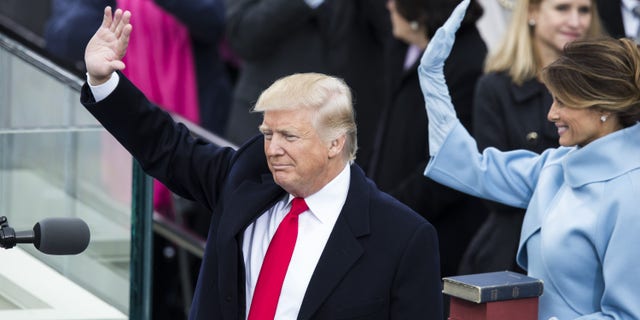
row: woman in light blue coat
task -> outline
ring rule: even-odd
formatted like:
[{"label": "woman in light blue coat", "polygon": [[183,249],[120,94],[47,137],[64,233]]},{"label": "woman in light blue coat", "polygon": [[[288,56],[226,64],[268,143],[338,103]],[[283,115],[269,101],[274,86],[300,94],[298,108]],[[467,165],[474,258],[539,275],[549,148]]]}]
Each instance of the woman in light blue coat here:
[{"label": "woman in light blue coat", "polygon": [[501,152],[492,147],[478,153],[475,142],[458,121],[448,94],[442,71],[443,64],[455,39],[455,33],[469,1],[464,0],[430,42],[419,67],[420,80],[429,119],[430,160],[425,175],[441,183],[472,195],[527,209],[523,223],[517,258],[518,263],[531,276],[544,280],[545,287],[539,306],[539,319],[640,319],[640,209],[640,82],[640,50],[631,40],[611,38],[573,42],[566,47],[560,59],[545,68],[539,76],[555,98],[547,117],[558,129],[560,148],[547,150],[540,154],[524,150]]}]

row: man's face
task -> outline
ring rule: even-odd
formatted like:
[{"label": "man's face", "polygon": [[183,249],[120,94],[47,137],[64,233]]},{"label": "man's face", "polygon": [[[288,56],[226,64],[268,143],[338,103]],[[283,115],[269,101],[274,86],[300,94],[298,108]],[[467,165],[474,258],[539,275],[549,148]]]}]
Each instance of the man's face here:
[{"label": "man's face", "polygon": [[330,159],[335,156],[330,147],[332,143],[322,140],[312,122],[312,111],[307,109],[299,109],[297,110],[273,110],[264,112],[264,119],[260,129],[264,136],[264,148],[269,168],[273,175],[275,182],[288,192],[295,196],[306,197],[316,192],[334,178],[332,167],[335,162]]}]

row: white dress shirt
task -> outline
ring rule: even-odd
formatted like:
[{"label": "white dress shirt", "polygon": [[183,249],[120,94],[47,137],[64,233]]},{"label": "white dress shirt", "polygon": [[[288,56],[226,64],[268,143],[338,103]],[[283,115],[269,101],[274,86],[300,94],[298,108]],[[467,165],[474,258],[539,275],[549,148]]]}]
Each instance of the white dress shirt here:
[{"label": "white dress shirt", "polygon": [[119,82],[119,76],[117,72],[113,72],[109,80],[104,83],[100,85],[94,86],[89,83],[89,76],[87,72],[87,82],[93,95],[96,102],[99,102],[105,98],[114,91],[117,86]]},{"label": "white dress shirt", "polygon": [[411,68],[422,54],[423,50],[418,47],[419,46],[413,45],[409,45],[405,56],[404,66],[404,70],[407,70]]},{"label": "white dress shirt", "polygon": [[[304,199],[310,209],[299,215],[298,236],[288,270],[285,277],[275,316],[275,319],[296,319],[298,315],[307,287],[325,246],[346,200],[350,179],[350,167],[346,165],[340,174],[318,192]],[[270,242],[278,226],[290,209],[293,196],[288,195],[264,213],[244,231],[243,248],[246,278],[247,316],[262,263]]]}]

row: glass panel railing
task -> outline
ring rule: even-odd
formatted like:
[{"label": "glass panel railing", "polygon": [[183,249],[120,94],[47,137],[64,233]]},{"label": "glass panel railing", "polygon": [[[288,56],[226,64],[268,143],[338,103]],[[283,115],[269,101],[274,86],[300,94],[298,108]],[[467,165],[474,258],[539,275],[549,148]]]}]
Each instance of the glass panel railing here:
[{"label": "glass panel railing", "polygon": [[91,240],[88,248],[82,254],[70,256],[54,256],[42,254],[30,245],[20,245],[16,248],[0,251],[0,319],[128,319],[129,310],[130,264],[132,189],[131,158],[79,103],[80,80],[25,49],[12,40],[0,33],[0,216],[7,216],[10,226],[17,230],[30,230],[36,222],[46,217],[78,217],[87,222],[91,231]]},{"label": "glass panel railing", "polygon": [[[180,290],[186,317],[192,294],[193,264],[198,264],[204,253],[203,235],[189,227],[187,220],[195,211],[192,203],[175,195],[176,219],[170,220],[156,213],[151,215],[150,179],[134,164],[132,177],[132,159],[79,103],[79,92],[82,80],[78,78],[78,71],[63,64],[52,63],[34,35],[27,37],[22,26],[3,14],[0,4],[0,216],[8,216],[11,226],[17,230],[28,230],[40,219],[53,216],[79,217],[88,222],[93,237],[88,249],[80,255],[69,257],[46,256],[26,244],[10,250],[0,250],[0,258],[12,263],[0,264],[0,319],[125,319],[138,320],[149,319],[155,310],[150,311],[151,295],[151,223],[154,232],[176,246],[179,268],[174,275],[180,279]],[[54,302],[61,292],[77,292],[88,299],[73,298],[87,306],[82,314]],[[194,135],[217,145],[236,147],[225,140],[175,115],[177,121],[184,122]],[[46,290],[41,283],[56,284],[58,291]],[[16,266],[28,271],[23,273],[11,268]],[[30,286],[28,279],[34,279],[35,284]]]}]

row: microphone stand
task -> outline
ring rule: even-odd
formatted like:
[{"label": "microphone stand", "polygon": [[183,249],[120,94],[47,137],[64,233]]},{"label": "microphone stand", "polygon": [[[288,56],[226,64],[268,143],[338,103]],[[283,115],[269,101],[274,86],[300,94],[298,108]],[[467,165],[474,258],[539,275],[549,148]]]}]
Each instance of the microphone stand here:
[{"label": "microphone stand", "polygon": [[0,247],[5,249],[9,249],[13,247],[18,243],[33,243],[35,239],[34,232],[32,231],[20,231],[16,232],[13,228],[8,225],[8,219],[4,216],[0,216]]}]

